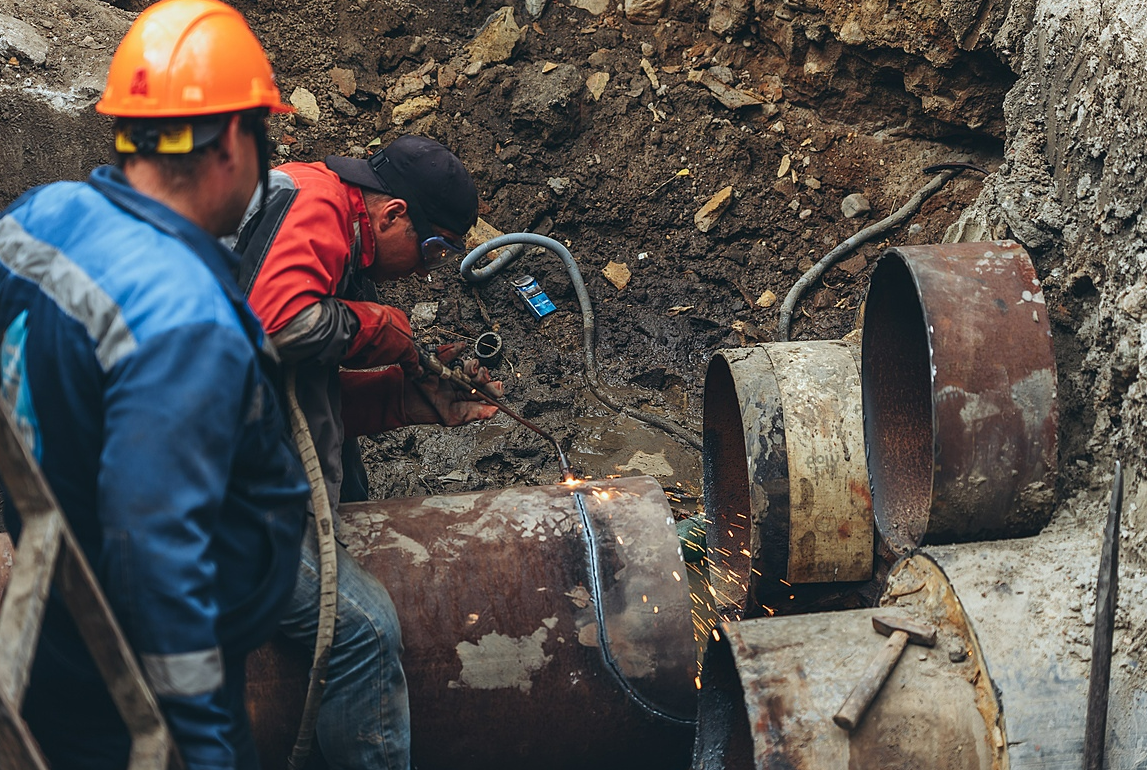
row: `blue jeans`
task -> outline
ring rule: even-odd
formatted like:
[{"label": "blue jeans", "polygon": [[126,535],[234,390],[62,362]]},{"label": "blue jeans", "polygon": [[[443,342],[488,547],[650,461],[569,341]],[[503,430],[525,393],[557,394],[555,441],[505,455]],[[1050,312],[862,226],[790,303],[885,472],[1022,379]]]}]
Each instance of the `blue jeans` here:
[{"label": "blue jeans", "polygon": [[[360,566],[340,544],[337,548],[338,586],[338,608],[334,640],[315,734],[323,755],[330,770],[407,770],[410,766],[410,723],[407,687],[400,660],[402,649],[399,621],[390,596],[381,583]],[[313,652],[317,630],[320,583],[314,520],[310,518],[305,536],[296,588],[279,630]]]}]

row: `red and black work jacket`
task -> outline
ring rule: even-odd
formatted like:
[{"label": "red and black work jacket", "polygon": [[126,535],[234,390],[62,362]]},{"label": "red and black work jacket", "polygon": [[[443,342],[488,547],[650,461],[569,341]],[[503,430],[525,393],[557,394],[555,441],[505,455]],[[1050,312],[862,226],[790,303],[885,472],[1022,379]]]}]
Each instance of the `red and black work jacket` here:
[{"label": "red and black work jacket", "polygon": [[333,505],[337,503],[342,476],[341,449],[344,437],[373,434],[408,424],[402,399],[404,374],[399,365],[416,365],[417,356],[406,315],[399,309],[379,304],[373,284],[361,272],[375,261],[374,240],[361,188],[344,182],[323,163],[287,163],[271,171],[266,201],[257,193],[241,225],[235,247],[242,257],[237,281],[274,342],[284,363],[297,365],[297,396],[310,428]]}]

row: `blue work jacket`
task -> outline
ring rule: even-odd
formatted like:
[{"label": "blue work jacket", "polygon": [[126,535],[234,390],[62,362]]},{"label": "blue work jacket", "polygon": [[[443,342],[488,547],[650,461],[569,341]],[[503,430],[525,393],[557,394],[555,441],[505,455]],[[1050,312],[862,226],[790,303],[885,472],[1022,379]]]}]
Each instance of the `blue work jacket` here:
[{"label": "blue work jacket", "polygon": [[[18,199],[0,219],[0,390],[57,497],[155,691],[189,768],[232,767],[235,756],[226,736],[243,708],[224,692],[224,672],[241,677],[243,656],[271,636],[293,589],[305,516],[306,481],[277,402],[274,353],[232,278],[238,257],[206,232],[158,202],[133,190],[118,169],[101,167],[85,183],[61,182],[38,188]],[[58,596],[51,597],[32,681],[36,703],[58,696],[61,711],[99,676]],[[83,730],[62,720],[46,730]],[[6,509],[8,528],[17,530],[19,521]],[[42,746],[54,737],[40,734]]]}]

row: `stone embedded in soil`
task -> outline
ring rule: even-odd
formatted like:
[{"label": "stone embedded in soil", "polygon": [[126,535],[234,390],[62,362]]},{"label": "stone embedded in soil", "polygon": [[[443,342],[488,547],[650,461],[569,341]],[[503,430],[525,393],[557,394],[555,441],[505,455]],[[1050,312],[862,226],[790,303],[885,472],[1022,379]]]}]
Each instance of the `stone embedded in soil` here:
[{"label": "stone embedded in soil", "polygon": [[435,323],[437,316],[439,306],[439,302],[419,302],[413,306],[410,316],[410,324],[415,329],[427,327]]},{"label": "stone embedded in soil", "polygon": [[440,88],[449,88],[454,86],[458,80],[459,74],[458,69],[448,64],[440,66],[437,72],[437,83]]},{"label": "stone embedded in soil", "polygon": [[590,75],[586,81],[586,87],[589,92],[596,102],[598,101],[603,93],[610,79],[609,72],[597,72]]},{"label": "stone embedded in soil", "polygon": [[545,10],[548,2],[548,0],[525,0],[525,7],[528,15],[533,19],[539,19]]},{"label": "stone embedded in soil", "polygon": [[536,136],[545,146],[555,146],[569,139],[578,130],[581,114],[581,93],[584,87],[584,79],[577,68],[569,64],[562,64],[552,72],[544,74],[534,68],[521,68],[518,83],[514,90],[510,108],[510,116],[514,130],[529,136]]},{"label": "stone embedded in soil", "polygon": [[512,57],[514,49],[524,36],[525,28],[517,26],[513,6],[504,6],[489,16],[474,38],[466,47],[471,62],[496,63],[507,61]]},{"label": "stone embedded in soil", "polygon": [[332,105],[336,112],[350,117],[354,117],[358,115],[358,109],[347,99],[337,92],[331,93]]},{"label": "stone embedded in soil", "polygon": [[862,254],[857,254],[837,265],[848,274],[855,277],[867,267],[867,258]]},{"label": "stone embedded in soil", "polygon": [[660,89],[660,82],[655,70],[650,62],[647,58],[642,58],[640,62],[641,67],[654,89]]},{"label": "stone embedded in soil", "polygon": [[422,93],[429,83],[429,75],[437,66],[435,61],[431,59],[412,72],[400,76],[395,83],[386,93],[387,100],[396,103],[400,103],[411,97]]},{"label": "stone embedded in soil", "polygon": [[733,110],[754,106],[763,108],[764,115],[770,117],[778,111],[776,105],[766,101],[763,97],[754,93],[729,86],[707,71],[691,70],[686,78],[691,82],[698,83],[706,87],[722,105]]},{"label": "stone embedded in soil", "polygon": [[437,95],[429,96],[424,95],[413,98],[394,108],[391,121],[395,126],[400,126],[418,119],[437,110],[440,104],[440,99]]},{"label": "stone embedded in soil", "polygon": [[38,66],[45,65],[50,45],[35,29],[25,22],[12,16],[0,14],[0,52],[8,53],[12,52]]},{"label": "stone embedded in soil", "polygon": [[605,13],[609,9],[611,0],[570,0],[569,5],[588,11],[590,14],[599,16]]},{"label": "stone embedded in soil", "polygon": [[853,218],[871,212],[871,205],[867,198],[863,195],[858,193],[854,193],[845,197],[841,203],[841,211],[846,218]]},{"label": "stone embedded in soil", "polygon": [[335,67],[330,70],[330,75],[333,83],[340,94],[344,97],[348,98],[354,95],[357,89],[357,83],[354,71],[350,69]]},{"label": "stone embedded in soil", "polygon": [[[479,216],[476,223],[467,233],[465,237],[465,246],[468,251],[473,249],[487,241],[504,234],[503,232]],[[496,254],[490,253],[487,258],[493,258]]]},{"label": "stone embedded in soil", "polygon": [[755,305],[762,308],[767,308],[771,307],[776,303],[777,297],[771,290],[765,290],[755,302]]},{"label": "stone embedded in soil", "polygon": [[562,195],[568,190],[570,183],[570,179],[566,177],[552,177],[547,180],[547,184],[556,195]]},{"label": "stone embedded in soil", "polygon": [[734,35],[740,32],[748,20],[752,3],[748,0],[714,0],[710,14],[708,24],[709,30],[720,36]]},{"label": "stone embedded in soil", "polygon": [[654,24],[662,17],[667,4],[668,0],[624,0],[623,11],[626,18],[630,21],[637,24]]},{"label": "stone embedded in soil", "polygon": [[300,86],[295,88],[289,99],[290,103],[296,110],[296,116],[303,124],[311,126],[317,125],[320,118],[320,110],[315,95],[305,88]]},{"label": "stone embedded in soil", "polygon": [[694,216],[694,222],[698,230],[704,233],[709,232],[716,224],[731,202],[733,197],[733,188],[730,184],[710,198]]},{"label": "stone embedded in soil", "polygon": [[631,278],[631,272],[626,264],[615,262],[611,260],[602,271],[603,276],[619,291],[624,290],[628,284]]}]

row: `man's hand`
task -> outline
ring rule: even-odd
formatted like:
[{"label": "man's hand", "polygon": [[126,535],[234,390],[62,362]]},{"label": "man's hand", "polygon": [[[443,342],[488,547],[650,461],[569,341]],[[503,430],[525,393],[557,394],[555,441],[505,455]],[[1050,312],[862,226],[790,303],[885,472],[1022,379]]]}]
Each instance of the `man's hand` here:
[{"label": "man's hand", "polygon": [[[407,418],[411,424],[441,424],[447,426],[456,426],[493,416],[499,410],[465,387],[442,381],[437,376],[429,376],[422,379],[406,378],[405,383],[405,405]],[[492,381],[488,369],[479,366],[476,359],[468,359],[462,366],[462,371],[477,384],[486,386],[487,391],[500,398],[504,393],[501,381]],[[448,365],[464,350],[466,344],[462,342],[439,346],[437,356],[442,363]]]}]

